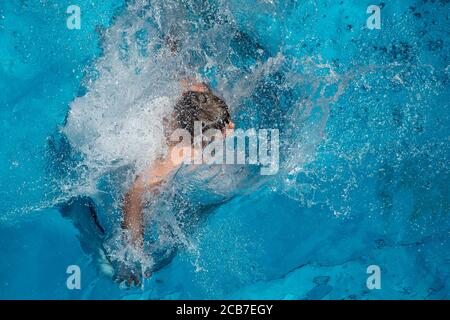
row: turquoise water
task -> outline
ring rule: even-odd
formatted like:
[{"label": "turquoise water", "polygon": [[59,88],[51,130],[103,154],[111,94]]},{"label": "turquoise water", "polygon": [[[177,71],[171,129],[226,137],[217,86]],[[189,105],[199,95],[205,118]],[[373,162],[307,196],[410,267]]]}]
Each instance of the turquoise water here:
[{"label": "turquoise water", "polygon": [[[449,299],[450,278],[449,115],[449,1],[396,1],[380,3],[382,24],[380,31],[366,29],[368,1],[207,1],[135,1],[6,1],[0,2],[0,144],[0,298],[105,299],[203,299],[207,298],[284,299]],[[98,235],[87,237],[60,211],[70,199],[90,198],[96,206],[108,242],[116,230],[120,201],[130,172],[135,172],[152,154],[158,140],[158,116],[166,103],[158,98],[175,96],[177,78],[187,74],[204,78],[226,98],[238,127],[277,128],[281,131],[280,172],[265,179],[237,189],[229,200],[213,207],[194,229],[177,234],[176,256],[138,289],[124,290],[100,272],[90,244],[96,243]],[[66,289],[66,267],[77,264],[81,270],[81,290]],[[67,7],[76,3],[81,9],[81,30],[70,30],[66,27]],[[366,286],[368,265],[381,267],[381,290],[369,290]],[[177,54],[167,52],[167,37],[176,38]],[[73,211],[85,214],[85,206]]]}]

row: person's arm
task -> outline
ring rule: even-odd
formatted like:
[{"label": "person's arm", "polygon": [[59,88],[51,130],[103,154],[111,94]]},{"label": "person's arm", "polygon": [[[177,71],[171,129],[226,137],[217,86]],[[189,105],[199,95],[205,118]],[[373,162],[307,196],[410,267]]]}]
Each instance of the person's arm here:
[{"label": "person's arm", "polygon": [[123,212],[124,215],[123,228],[130,231],[133,244],[138,246],[142,246],[143,242],[144,227],[143,224],[143,209],[145,205],[145,196],[151,189],[160,185],[163,183],[167,176],[176,166],[170,160],[160,159],[154,162],[146,171],[137,178],[125,196]]},{"label": "person's arm", "polygon": [[187,78],[180,81],[180,83],[184,91],[204,92],[206,92],[210,90],[208,86],[209,85],[204,84],[206,83],[198,82],[196,79],[192,78],[191,79]]}]

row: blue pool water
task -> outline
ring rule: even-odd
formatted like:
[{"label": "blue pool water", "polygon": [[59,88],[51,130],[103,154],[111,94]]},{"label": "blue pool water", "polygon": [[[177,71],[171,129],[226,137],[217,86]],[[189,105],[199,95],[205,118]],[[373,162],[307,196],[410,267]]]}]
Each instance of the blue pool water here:
[{"label": "blue pool water", "polygon": [[[377,3],[364,0],[323,1],[231,0],[98,1],[78,0],[9,0],[0,2],[0,162],[0,298],[55,299],[187,299],[225,298],[242,299],[448,299],[450,290],[450,162],[449,110],[450,92],[449,1],[388,1]],[[96,236],[85,238],[70,218],[60,213],[70,199],[92,199],[108,237],[114,235],[127,174],[151,156],[158,140],[157,116],[165,104],[160,98],[170,96],[177,90],[174,74],[201,76],[226,98],[238,127],[275,128],[280,130],[280,172],[234,191],[232,199],[214,207],[196,227],[182,234],[184,240],[172,261],[144,282],[143,288],[124,290],[100,272],[88,244],[95,243]],[[373,3],[381,7],[381,30],[368,30],[366,8]],[[73,3],[81,8],[81,30],[68,30],[66,8]],[[66,285],[68,265],[81,266],[81,290],[69,290]],[[366,284],[370,264],[381,268],[381,289],[369,290]],[[166,46],[168,37],[174,37],[178,52],[171,55]]]}]

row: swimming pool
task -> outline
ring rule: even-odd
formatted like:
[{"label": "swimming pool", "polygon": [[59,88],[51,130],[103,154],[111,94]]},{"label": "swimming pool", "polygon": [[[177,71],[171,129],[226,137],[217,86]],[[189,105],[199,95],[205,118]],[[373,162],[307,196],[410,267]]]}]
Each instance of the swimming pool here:
[{"label": "swimming pool", "polygon": [[[449,1],[403,1],[376,3],[368,1],[237,1],[149,1],[25,0],[0,2],[0,104],[1,108],[0,227],[0,299],[116,299],[449,299],[450,280],[449,113]],[[148,159],[158,141],[158,116],[165,104],[156,99],[178,91],[174,75],[194,75],[209,81],[229,104],[238,127],[275,128],[280,131],[280,170],[213,209],[196,229],[187,235],[189,240],[168,265],[158,271],[138,289],[124,290],[97,270],[72,222],[61,215],[60,206],[73,197],[92,197],[100,209],[106,228],[113,228],[117,203],[121,168]],[[81,267],[81,290],[69,290],[66,285],[68,265]],[[381,8],[381,29],[367,29],[368,7],[373,4]],[[77,5],[81,11],[81,29],[67,28],[68,6]],[[380,266],[381,288],[372,290],[367,286],[368,266]],[[174,44],[176,53],[167,52],[167,43]]]}]

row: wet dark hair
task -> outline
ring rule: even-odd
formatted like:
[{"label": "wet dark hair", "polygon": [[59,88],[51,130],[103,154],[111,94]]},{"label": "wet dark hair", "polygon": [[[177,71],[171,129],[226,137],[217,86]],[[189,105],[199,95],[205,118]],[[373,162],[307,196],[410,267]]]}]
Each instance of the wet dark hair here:
[{"label": "wet dark hair", "polygon": [[228,107],[222,99],[212,93],[209,89],[204,92],[191,91],[185,92],[175,106],[174,111],[174,127],[187,130],[193,137],[194,133],[194,122],[202,122],[202,131],[203,133],[210,129],[217,129],[222,131],[226,129],[226,125],[230,123],[231,119]]}]

